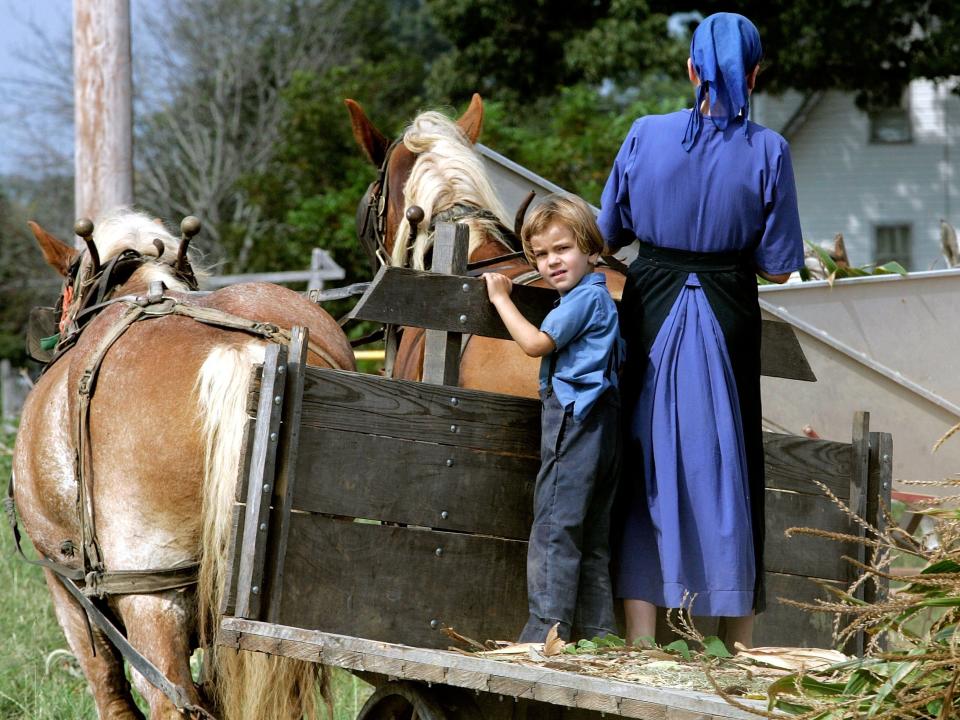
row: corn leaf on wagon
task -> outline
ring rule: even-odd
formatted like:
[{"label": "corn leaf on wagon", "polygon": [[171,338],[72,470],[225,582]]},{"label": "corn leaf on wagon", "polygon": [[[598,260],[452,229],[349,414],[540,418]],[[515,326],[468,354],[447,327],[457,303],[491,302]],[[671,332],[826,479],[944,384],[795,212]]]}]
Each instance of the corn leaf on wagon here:
[{"label": "corn leaf on wagon", "polygon": [[[536,401],[456,387],[457,365],[463,334],[509,337],[487,300],[482,280],[464,276],[466,229],[444,224],[439,230],[432,273],[382,268],[354,312],[363,319],[429,328],[423,383],[304,366],[304,334],[296,331],[290,347],[271,346],[251,388],[245,461],[238,479],[233,521],[232,561],[222,613],[222,642],[237,648],[305,659],[351,670],[378,687],[360,717],[582,717],[599,713],[638,718],[737,718],[749,716],[710,694],[589,677],[565,671],[521,666],[449,652],[445,625],[475,639],[513,638],[526,619],[525,558],[539,448],[539,405]],[[867,560],[863,546],[804,536],[785,539],[785,528],[804,525],[857,536],[864,530],[813,485],[818,481],[875,528],[883,521],[879,503],[890,501],[891,436],[869,431],[867,413],[856,413],[852,443],[766,434],[767,504],[766,578],[771,607],[757,619],[756,644],[830,646],[832,616],[810,614],[775,601],[779,597],[811,601],[826,594],[811,578],[844,587],[856,577],[856,568],[840,556]],[[762,365],[765,375],[814,380],[791,329],[782,323],[765,322]],[[518,286],[514,298],[527,317],[537,322],[552,305],[552,292]],[[864,599],[879,591],[865,586]]]}]

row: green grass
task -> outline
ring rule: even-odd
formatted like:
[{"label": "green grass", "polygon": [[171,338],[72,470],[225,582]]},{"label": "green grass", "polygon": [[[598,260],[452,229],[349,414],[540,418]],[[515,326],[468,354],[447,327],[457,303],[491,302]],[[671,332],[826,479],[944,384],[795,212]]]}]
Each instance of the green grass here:
[{"label": "green grass", "polygon": [[[12,534],[4,520],[0,529],[0,636],[3,647],[0,657],[0,717],[4,720],[66,720],[96,718],[94,704],[85,680],[79,674],[79,667],[68,651],[66,641],[54,615],[49,594],[40,568],[26,564],[15,554]],[[10,452],[14,436],[4,432],[0,437],[0,480],[5,488],[10,472]]]},{"label": "green grass", "polygon": [[[373,691],[373,687],[346,671],[338,668],[331,668],[330,689],[333,702],[333,720],[353,720]],[[331,720],[325,708],[321,703],[323,720]]]},{"label": "green grass", "polygon": [[[26,564],[15,552],[12,534],[5,519],[0,522],[0,690],[0,720],[93,720],[96,716],[94,702],[76,661],[55,618],[49,593],[40,568]],[[333,719],[323,710],[324,720],[352,720],[373,690],[369,685],[342,670],[334,669],[331,679],[331,692],[334,702]],[[4,490],[10,474],[10,455],[14,435],[0,431],[0,482]]]}]

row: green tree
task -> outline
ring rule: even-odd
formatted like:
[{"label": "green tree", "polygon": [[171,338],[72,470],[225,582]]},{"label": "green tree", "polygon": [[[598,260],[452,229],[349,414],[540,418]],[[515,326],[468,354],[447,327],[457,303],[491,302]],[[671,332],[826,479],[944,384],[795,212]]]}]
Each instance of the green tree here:
[{"label": "green tree", "polygon": [[265,217],[245,193],[245,179],[266,171],[277,149],[284,106],[281,96],[297,72],[323,72],[350,55],[345,22],[355,4],[333,0],[181,0],[166,3],[151,22],[162,58],[157,58],[153,109],[138,122],[137,200],[172,221],[194,212],[205,221],[204,239],[227,270],[241,272],[252,269],[251,257],[272,231],[273,219]]},{"label": "green tree", "polygon": [[[789,88],[805,91],[837,89],[855,92],[860,106],[867,108],[898,104],[903,90],[910,81],[917,78],[943,80],[955,76],[960,65],[960,6],[953,0],[742,0],[735,9],[750,18],[761,32],[765,54],[757,89],[777,92]],[[649,0],[653,11],[667,14],[693,8],[672,0]],[[704,14],[731,9],[730,4],[714,0],[698,0],[693,7]]]},{"label": "green tree", "polygon": [[[422,91],[430,56],[443,48],[423,6],[416,4],[380,0],[355,6],[345,25],[344,43],[354,51],[326,70],[297,72],[282,93],[284,111],[278,127],[278,140],[272,161],[260,172],[246,176],[241,184],[250,201],[273,223],[269,239],[261,241],[250,257],[250,267],[272,266],[303,267],[309,260],[312,247],[326,248],[346,271],[348,283],[371,278],[371,269],[357,239],[355,217],[358,203],[376,173],[353,139],[344,99],[352,98],[360,102],[385,133],[398,137],[406,123],[426,104]],[[343,303],[326,307],[337,316],[347,308]]]},{"label": "green tree", "polygon": [[60,288],[60,277],[47,266],[26,224],[27,219],[36,219],[51,229],[57,228],[46,213],[24,205],[16,199],[17,191],[38,198],[45,187],[52,198],[57,178],[50,178],[44,181],[28,181],[21,179],[17,182],[17,188],[11,188],[9,179],[6,188],[0,189],[0,358],[9,359],[15,365],[22,365],[26,362],[25,333],[30,309],[37,305],[53,306]]},{"label": "green tree", "polygon": [[690,94],[688,83],[655,75],[642,81],[629,92],[614,93],[601,91],[597,86],[584,83],[560,90],[556,95],[535,100],[523,113],[521,123],[509,103],[498,101],[487,103],[482,141],[514,160],[592,203],[597,205],[613,160],[633,120],[646,114],[671,112],[686,106]]},{"label": "green tree", "polygon": [[542,97],[554,95],[559,89],[584,81],[599,82],[606,78],[630,77],[636,79],[647,71],[662,68],[678,55],[678,43],[667,35],[667,17],[663,14],[652,13],[643,1],[617,0],[579,0],[563,2],[552,0],[518,3],[507,0],[427,0],[438,26],[450,42],[451,48],[434,63],[428,85],[432,96],[439,99],[464,100],[473,92],[523,105]]}]

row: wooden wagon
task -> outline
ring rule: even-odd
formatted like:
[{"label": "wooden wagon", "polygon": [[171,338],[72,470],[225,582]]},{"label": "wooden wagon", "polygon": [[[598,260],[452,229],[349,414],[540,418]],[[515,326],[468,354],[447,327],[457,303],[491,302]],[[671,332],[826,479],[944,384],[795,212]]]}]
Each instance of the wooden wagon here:
[{"label": "wooden wagon", "polygon": [[[432,273],[383,268],[358,305],[355,316],[394,325],[428,327],[424,383],[304,366],[304,336],[297,331],[290,347],[271,346],[251,388],[245,462],[237,482],[231,567],[221,621],[222,644],[347,668],[378,687],[360,717],[513,717],[588,717],[598,713],[637,718],[749,718],[714,695],[593,678],[565,671],[527,667],[449,652],[445,626],[477,639],[513,639],[526,620],[525,559],[539,449],[539,405],[536,401],[455,387],[457,363],[464,334],[509,337],[486,298],[483,280],[464,276],[466,230],[443,225],[437,237]],[[814,484],[817,480],[874,527],[883,522],[879,502],[890,500],[891,436],[869,431],[867,414],[857,413],[851,443],[765,434],[768,506],[766,565],[769,609],[756,620],[757,645],[831,646],[832,616],[802,612],[775,599],[813,600],[826,594],[811,578],[846,587],[857,571],[841,555],[864,559],[864,547],[807,536],[784,538],[786,527],[806,526],[855,535],[864,531]],[[788,325],[769,322],[764,326],[763,373],[812,381],[813,376]],[[534,322],[548,310],[555,296],[542,289],[517,287],[514,300]]]}]

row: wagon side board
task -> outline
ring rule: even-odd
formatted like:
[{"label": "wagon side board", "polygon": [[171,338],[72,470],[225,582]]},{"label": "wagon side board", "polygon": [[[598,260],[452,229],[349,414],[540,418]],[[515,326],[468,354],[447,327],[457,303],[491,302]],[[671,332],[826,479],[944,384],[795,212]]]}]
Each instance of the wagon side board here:
[{"label": "wagon side board", "polygon": [[[455,387],[305,367],[302,349],[293,348],[285,361],[281,353],[269,354],[248,404],[251,413],[244,475],[238,484],[223,614],[290,628],[428,648],[447,647],[446,626],[477,640],[514,638],[526,620],[526,539],[530,529],[533,487],[539,463],[539,403],[526,399]],[[758,617],[754,637],[757,644],[831,646],[832,615],[810,613],[779,599],[811,603],[831,597],[823,584],[846,588],[856,577],[856,568],[841,557],[869,559],[859,539],[867,532],[862,521],[877,528],[890,494],[890,435],[870,432],[867,413],[857,414],[852,443],[765,434],[767,531],[765,557],[768,610]],[[480,279],[386,268],[379,273],[355,311],[357,317],[427,328],[435,333],[432,383],[455,376],[459,332],[501,337],[505,331],[491,307]],[[764,373],[814,380],[791,329],[765,324],[762,348]],[[434,253],[444,272],[461,272],[467,244],[466,229],[440,224]],[[513,296],[529,320],[544,316],[556,296],[537,288],[517,287]],[[854,538],[840,543],[822,536],[784,533],[799,526]]]},{"label": "wagon side board", "polygon": [[[428,648],[445,648],[450,642],[441,630],[448,626],[477,640],[514,638],[526,619],[525,558],[539,443],[539,405],[530,400],[478,391],[313,368],[301,368],[297,454],[284,465],[285,497],[274,494],[268,532],[257,539],[269,547],[285,532],[285,553],[263,552],[263,602],[242,614],[229,599],[237,595],[236,581],[228,593],[227,614],[303,629]],[[757,618],[755,639],[758,644],[830,647],[833,617],[827,614],[813,614],[777,601],[781,598],[810,602],[830,596],[810,578],[844,589],[854,577],[854,567],[840,556],[858,557],[859,545],[806,535],[783,536],[790,527],[809,527],[856,536],[859,527],[836,503],[855,503],[873,524],[880,513],[878,498],[889,501],[889,435],[869,432],[865,417],[859,427],[859,445],[765,433],[767,525],[766,559],[768,610]],[[244,529],[238,526],[233,548],[241,561],[251,549],[240,544]],[[290,428],[281,424],[281,447]],[[238,507],[247,497],[238,493]]]},{"label": "wagon side board", "polygon": [[[423,327],[431,330],[457,332],[509,340],[511,337],[488,297],[484,281],[479,278],[385,266],[380,270],[348,317],[392,324]],[[761,375],[813,382],[817,380],[789,323],[764,319],[761,326]],[[527,285],[515,285],[511,292],[512,299],[525,318],[538,327],[557,300],[557,293],[549,289]]]}]

